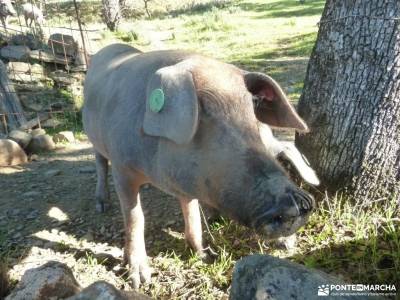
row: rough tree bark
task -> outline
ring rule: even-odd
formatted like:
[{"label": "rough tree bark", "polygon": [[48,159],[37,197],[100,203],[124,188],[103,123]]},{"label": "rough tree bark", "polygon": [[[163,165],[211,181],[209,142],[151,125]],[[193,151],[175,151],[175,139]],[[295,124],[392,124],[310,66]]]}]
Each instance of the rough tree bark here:
[{"label": "rough tree bark", "polygon": [[106,24],[108,28],[112,31],[118,30],[117,29],[121,18],[120,1],[118,0],[102,0],[103,10],[103,17]]},{"label": "rough tree bark", "polygon": [[321,20],[317,41],[309,62],[303,93],[299,102],[299,112],[311,128],[311,134],[296,136],[296,144],[309,159],[327,188],[333,191],[339,189],[361,201],[371,201],[384,198],[399,197],[400,185],[400,67],[400,1],[390,0],[327,0]]}]

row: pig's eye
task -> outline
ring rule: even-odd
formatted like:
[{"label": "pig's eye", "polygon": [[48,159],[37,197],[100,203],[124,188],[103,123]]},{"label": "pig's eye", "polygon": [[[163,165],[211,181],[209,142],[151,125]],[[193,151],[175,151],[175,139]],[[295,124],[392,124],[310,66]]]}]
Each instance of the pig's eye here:
[{"label": "pig's eye", "polygon": [[283,220],[283,216],[281,215],[277,215],[279,216],[274,217],[273,221],[277,223],[281,223]]}]

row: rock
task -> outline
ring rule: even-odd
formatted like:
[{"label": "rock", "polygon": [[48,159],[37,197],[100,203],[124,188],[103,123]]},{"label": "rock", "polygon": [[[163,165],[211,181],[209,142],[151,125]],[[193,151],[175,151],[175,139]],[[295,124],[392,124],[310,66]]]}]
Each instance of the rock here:
[{"label": "rock", "polygon": [[44,70],[42,66],[38,64],[33,64],[22,62],[16,61],[18,62],[8,62],[7,67],[8,74],[10,79],[20,82],[27,83],[32,83],[40,81],[45,80],[44,74]]},{"label": "rock", "polygon": [[44,173],[45,176],[48,177],[53,177],[61,174],[61,170],[55,169],[51,169],[53,170],[49,170]]},{"label": "rock", "polygon": [[56,143],[63,142],[67,142],[71,143],[75,141],[74,135],[73,132],[69,131],[61,131],[53,136],[53,141]]},{"label": "rock", "polygon": [[0,142],[0,166],[12,166],[21,164],[26,163],[28,159],[26,154],[23,149],[19,146],[19,144],[12,140],[8,139],[1,139]]},{"label": "rock", "polygon": [[14,130],[9,133],[9,137],[12,141],[13,140],[19,144],[22,148],[26,148],[30,142],[32,138],[32,135],[24,131],[18,130]]},{"label": "rock", "polygon": [[32,59],[45,62],[61,64],[65,65],[67,64],[71,64],[72,62],[72,58],[68,57],[64,57],[56,56],[52,53],[47,50],[34,50],[29,53],[29,57]]},{"label": "rock", "polygon": [[[295,300],[308,299],[319,299],[318,292],[318,288],[323,285],[343,284],[340,280],[328,274],[316,270],[308,269],[301,265],[267,255],[252,255],[241,259],[236,265],[233,273],[231,290],[229,300],[257,299],[272,299],[281,300],[291,299]],[[347,296],[345,297],[335,297],[335,299],[359,299],[359,297]]]},{"label": "rock", "polygon": [[61,57],[67,56],[75,58],[78,48],[78,44],[75,40],[73,36],[59,33],[55,33],[50,35],[48,42],[48,46],[52,49],[56,55],[58,55],[63,56]]},{"label": "rock", "polygon": [[37,100],[31,95],[30,95],[25,94],[20,96],[20,100],[24,108],[30,111],[38,112],[43,111],[43,105],[37,102]]},{"label": "rock", "polygon": [[128,292],[119,290],[112,285],[104,281],[97,281],[84,289],[78,294],[66,299],[67,300],[90,300],[94,299],[99,300],[107,300],[111,299],[116,300],[148,300],[152,298],[134,291]]},{"label": "rock", "polygon": [[10,40],[9,44],[14,45],[19,45],[26,46],[33,50],[36,49],[38,49],[40,46],[40,41],[34,37],[34,35],[30,33],[26,33],[22,34],[17,34],[12,36]]},{"label": "rock", "polygon": [[42,127],[49,128],[54,128],[59,126],[63,124],[64,123],[56,119],[50,119],[48,120],[47,120],[42,123],[41,124]]},{"label": "rock", "polygon": [[38,129],[33,129],[31,132],[32,137],[34,137],[40,135],[45,135],[46,133],[46,131],[45,130],[41,128],[36,128]]},{"label": "rock", "polygon": [[74,84],[77,81],[72,74],[71,76],[71,74],[61,70],[56,70],[58,71],[51,72],[49,75],[50,78],[53,79],[56,84],[60,86],[66,86]]},{"label": "rock", "polygon": [[26,216],[26,220],[32,220],[36,219],[39,215],[39,211],[37,209],[33,209],[35,210],[30,211],[28,215]]},{"label": "rock", "polygon": [[89,166],[87,167],[83,167],[79,169],[79,173],[85,174],[89,174],[97,172],[95,171],[97,170],[93,167]]},{"label": "rock", "polygon": [[19,46],[9,45],[4,47],[0,49],[0,54],[3,58],[11,60],[23,61],[28,59],[29,58],[30,50],[27,46]]},{"label": "rock", "polygon": [[74,295],[80,291],[80,287],[67,265],[56,261],[50,261],[45,264],[37,268],[33,268],[26,271],[15,289],[6,298],[6,300],[11,300],[28,299],[32,300],[47,299],[63,299]]},{"label": "rock", "polygon": [[27,148],[28,152],[36,153],[44,151],[49,151],[54,149],[55,148],[55,144],[50,136],[46,134],[41,134],[43,135],[37,135],[32,137],[32,139]]}]

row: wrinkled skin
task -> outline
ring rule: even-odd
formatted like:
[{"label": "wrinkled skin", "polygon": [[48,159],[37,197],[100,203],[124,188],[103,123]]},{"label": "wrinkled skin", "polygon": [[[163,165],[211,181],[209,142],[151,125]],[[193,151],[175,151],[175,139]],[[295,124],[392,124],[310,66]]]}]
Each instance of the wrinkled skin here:
[{"label": "wrinkled skin", "polygon": [[11,0],[0,0],[0,19],[5,30],[7,30],[7,20],[8,16],[16,16],[16,12],[11,2]]},{"label": "wrinkled skin", "polygon": [[[96,188],[96,208],[102,212],[108,196],[107,175],[108,161],[111,161],[112,174],[123,214],[126,234],[125,257],[130,267],[130,274],[134,288],[150,279],[144,240],[144,218],[140,201],[139,189],[142,184],[150,183],[179,199],[185,219],[185,232],[187,241],[200,255],[204,254],[198,200],[222,212],[243,225],[253,228],[267,238],[274,238],[290,235],[305,223],[313,207],[312,197],[294,185],[273,157],[267,152],[259,134],[258,121],[274,126],[291,127],[304,132],[308,128],[290,105],[277,83],[264,74],[246,72],[233,66],[199,55],[182,51],[162,51],[143,53],[127,45],[116,44],[106,47],[93,57],[85,82],[84,93],[83,123],[87,134],[95,148],[98,180]],[[159,89],[163,91],[165,101],[160,110],[154,108],[154,91]],[[263,105],[252,105],[255,100]]]}]

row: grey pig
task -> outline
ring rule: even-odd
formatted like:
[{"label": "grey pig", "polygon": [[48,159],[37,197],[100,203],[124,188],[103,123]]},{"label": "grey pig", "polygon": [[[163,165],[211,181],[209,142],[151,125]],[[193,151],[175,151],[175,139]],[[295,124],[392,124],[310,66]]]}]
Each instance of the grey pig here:
[{"label": "grey pig", "polygon": [[10,0],[0,0],[0,18],[3,26],[6,31],[7,29],[7,20],[8,16],[15,16],[16,14],[16,12]]},{"label": "grey pig", "polygon": [[[30,3],[26,3],[22,5],[22,8],[25,21],[27,27],[31,27],[34,20],[39,25],[43,25],[45,21],[43,14],[43,13],[40,8]],[[30,21],[28,25],[28,20],[30,20]]]},{"label": "grey pig", "polygon": [[[130,276],[134,288],[138,288],[141,282],[149,282],[151,274],[148,264],[144,238],[144,221],[139,192],[139,187],[147,182],[178,198],[184,215],[186,240],[200,256],[204,254],[198,199],[244,225],[253,228],[267,238],[275,238],[290,235],[305,223],[314,206],[313,198],[293,184],[272,156],[268,154],[260,137],[257,120],[270,125],[295,128],[300,131],[308,131],[307,126],[289,103],[278,84],[266,74],[247,72],[231,65],[201,55],[179,50],[158,51],[143,53],[127,45],[116,44],[105,47],[94,56],[88,70],[84,86],[84,97],[83,118],[84,128],[95,149],[97,175],[96,196],[96,208],[103,212],[105,201],[108,197],[107,177],[108,161],[110,161],[114,183],[119,198],[125,226],[125,246],[124,257],[130,268]],[[254,107],[253,98],[266,104]]]}]

